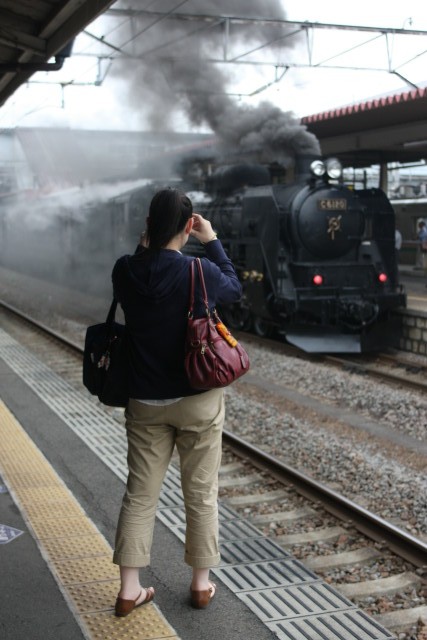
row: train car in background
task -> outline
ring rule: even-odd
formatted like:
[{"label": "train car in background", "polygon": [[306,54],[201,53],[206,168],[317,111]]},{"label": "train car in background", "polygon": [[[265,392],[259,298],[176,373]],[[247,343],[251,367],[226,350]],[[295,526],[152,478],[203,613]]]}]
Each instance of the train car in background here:
[{"label": "train car in background", "polygon": [[111,291],[111,268],[117,258],[135,248],[145,219],[141,207],[141,193],[149,181],[141,180],[127,183],[91,185],[84,189],[76,187],[53,191],[47,194],[25,191],[0,195],[0,265],[90,293],[105,295]]}]

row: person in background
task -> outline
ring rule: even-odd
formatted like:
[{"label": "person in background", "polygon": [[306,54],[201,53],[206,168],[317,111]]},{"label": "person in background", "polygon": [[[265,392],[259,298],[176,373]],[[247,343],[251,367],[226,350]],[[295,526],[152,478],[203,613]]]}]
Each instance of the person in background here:
[{"label": "person in background", "polygon": [[[123,308],[129,344],[130,384],[130,399],[125,412],[128,447],[128,480],[118,522],[113,561],[120,566],[121,587],[116,601],[115,614],[121,617],[128,615],[134,608],[150,602],[154,597],[154,587],[140,587],[139,569],[149,564],[157,502],[175,444],[180,458],[181,480],[186,516],[185,562],[192,567],[190,595],[192,605],[198,609],[208,606],[215,593],[216,585],[209,580],[209,569],[220,562],[218,535],[218,473],[220,464],[224,415],[223,388],[200,392],[191,388],[184,372],[184,354],[189,298],[191,257],[182,254],[181,250],[191,234],[204,245],[206,257],[201,258],[210,307],[238,301],[241,296],[241,286],[234,269],[209,221],[193,211],[192,203],[184,193],[176,189],[163,189],[154,195],[150,205],[146,232],[136,254],[123,256],[116,262],[112,275],[114,294]],[[203,317],[204,310],[200,299],[194,310],[195,317]]]},{"label": "person in background", "polygon": [[397,229],[395,229],[395,247],[396,251],[400,251],[400,250],[402,246],[402,236],[401,232]]},{"label": "person in background", "polygon": [[418,231],[417,236],[420,243],[421,259],[421,264],[425,274],[427,277],[427,227],[425,222],[422,219],[418,224]]}]

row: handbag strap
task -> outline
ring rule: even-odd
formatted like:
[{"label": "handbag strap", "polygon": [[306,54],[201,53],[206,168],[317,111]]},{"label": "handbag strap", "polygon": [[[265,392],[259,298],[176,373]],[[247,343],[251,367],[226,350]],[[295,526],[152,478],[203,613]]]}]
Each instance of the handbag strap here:
[{"label": "handbag strap", "polygon": [[115,321],[115,315],[118,302],[116,298],[114,296],[109,310],[109,311],[107,315],[106,322],[108,332],[112,332],[113,330],[113,325]]},{"label": "handbag strap", "polygon": [[111,324],[114,322],[117,305],[118,303],[116,298],[113,298],[108,314],[106,320],[106,324]]},{"label": "handbag strap", "polygon": [[189,317],[193,317],[194,302],[195,280],[195,264],[197,265],[202,294],[203,301],[205,308],[207,316],[210,316],[210,313],[208,300],[203,271],[200,258],[195,258],[190,265],[190,303],[188,315]]}]

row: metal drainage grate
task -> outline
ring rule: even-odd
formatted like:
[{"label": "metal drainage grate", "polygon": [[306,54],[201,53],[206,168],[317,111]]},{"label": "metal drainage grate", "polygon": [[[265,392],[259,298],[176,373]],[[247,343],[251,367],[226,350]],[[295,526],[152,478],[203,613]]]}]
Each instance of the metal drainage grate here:
[{"label": "metal drainage grate", "polygon": [[266,624],[273,631],[279,640],[395,640],[395,637],[360,610],[355,609],[349,611],[326,614]]},{"label": "metal drainage grate", "polygon": [[224,541],[231,540],[239,540],[264,537],[261,532],[247,521],[240,519],[235,519],[220,523],[221,536]]},{"label": "metal drainage grate", "polygon": [[175,491],[165,491],[163,488],[159,497],[158,510],[166,508],[177,508],[184,509],[184,502],[183,498],[182,493]]},{"label": "metal drainage grate", "polygon": [[218,506],[219,515],[219,519],[222,520],[229,520],[240,519],[240,517],[236,511],[235,511],[225,503],[220,503]]},{"label": "metal drainage grate", "polygon": [[[246,541],[252,538],[257,539],[264,538],[261,532],[245,521],[235,519],[237,520],[225,521],[220,521],[219,526],[219,534],[220,540],[224,542],[233,541]],[[176,533],[181,539],[185,534],[185,525],[179,525]]]},{"label": "metal drainage grate", "polygon": [[316,575],[294,558],[287,558],[282,560],[276,560],[273,562],[268,562],[228,566],[215,569],[216,574],[233,592],[244,591],[251,589],[264,589],[316,581],[321,581]]},{"label": "metal drainage grate", "polygon": [[235,564],[250,563],[262,561],[268,561],[276,559],[282,559],[290,555],[271,540],[260,537],[261,538],[251,539],[240,541],[225,542],[220,545],[221,549],[222,565],[231,564]]},{"label": "metal drainage grate", "polygon": [[312,614],[320,614],[345,609],[354,608],[353,604],[338,592],[325,583],[318,582],[309,584],[272,589],[255,592],[236,593],[240,599],[264,621],[269,621],[280,619],[295,618]]},{"label": "metal drainage grate", "polygon": [[[226,505],[220,503],[218,507],[219,522],[223,522],[236,520],[240,520],[239,515],[235,511],[231,509]],[[181,506],[174,509],[174,513],[171,517],[172,526],[177,526],[185,524],[186,520],[185,516],[185,512]],[[164,520],[167,521],[168,517],[168,511],[170,511],[166,508],[161,510],[164,516]],[[261,535],[259,531],[260,530],[256,530],[258,538]]]},{"label": "metal drainage grate", "polygon": [[[185,511],[182,504],[178,507],[172,508],[163,507],[158,509],[157,516],[168,528],[173,529],[180,527],[185,526],[186,520]],[[239,520],[238,514],[225,505],[219,503],[218,508],[219,520],[220,524],[232,520]],[[260,532],[256,530],[258,538],[260,536]]]},{"label": "metal drainage grate", "polygon": [[[225,543],[231,541],[240,541],[245,542],[252,537],[255,540],[264,539],[261,533],[256,529],[250,525],[240,520],[225,520],[220,517],[219,522],[219,537],[221,541]],[[183,508],[179,509],[163,508],[158,510],[157,516],[180,540],[185,541],[186,528],[185,521],[185,515]],[[166,499],[169,501],[174,500],[176,496],[168,494]]]},{"label": "metal drainage grate", "polygon": [[170,472],[170,468],[165,476],[163,483],[162,489],[166,491],[172,491],[178,493],[182,495],[182,491],[181,486],[180,477]]}]

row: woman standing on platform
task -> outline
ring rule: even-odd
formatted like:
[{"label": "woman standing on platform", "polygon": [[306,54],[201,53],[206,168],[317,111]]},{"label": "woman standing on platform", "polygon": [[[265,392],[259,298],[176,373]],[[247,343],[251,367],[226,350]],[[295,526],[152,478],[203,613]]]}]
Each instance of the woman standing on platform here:
[{"label": "woman standing on platform", "polygon": [[[150,205],[144,247],[132,256],[124,256],[117,261],[112,274],[114,293],[124,311],[129,343],[130,373],[130,399],[125,413],[128,444],[128,479],[119,519],[113,561],[120,566],[121,584],[115,607],[116,616],[126,616],[136,607],[152,601],[155,589],[140,587],[139,568],[149,565],[156,508],[163,480],[176,444],[180,459],[181,479],[186,515],[185,562],[192,567],[191,602],[195,608],[206,608],[215,593],[215,584],[209,580],[209,569],[219,563],[217,494],[224,416],[224,401],[222,388],[201,392],[190,388],[184,370],[184,351],[190,286],[189,269],[192,258],[180,252],[191,234],[205,246],[206,257],[201,259],[211,308],[218,304],[235,302],[241,297],[241,287],[233,266],[216,236],[209,221],[193,211],[191,200],[181,190],[163,189],[154,196]],[[203,317],[202,304],[195,307],[195,317]]]}]

